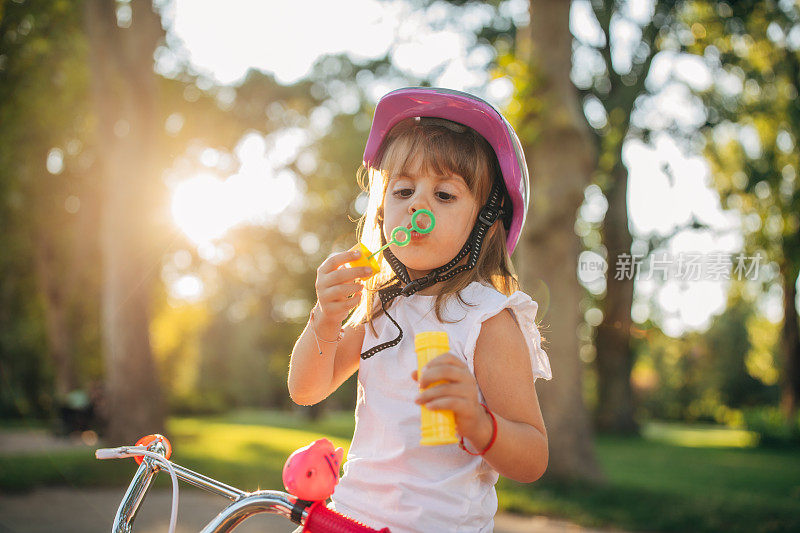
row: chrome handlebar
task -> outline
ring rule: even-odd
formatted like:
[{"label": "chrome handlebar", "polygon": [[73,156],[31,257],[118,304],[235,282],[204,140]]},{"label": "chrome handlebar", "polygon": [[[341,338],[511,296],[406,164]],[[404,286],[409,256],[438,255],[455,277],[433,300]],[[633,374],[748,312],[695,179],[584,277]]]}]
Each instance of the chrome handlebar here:
[{"label": "chrome handlebar", "polygon": [[[112,533],[132,533],[134,520],[156,474],[166,466],[160,462],[170,462],[178,478],[184,481],[209,492],[228,498],[233,502],[224,509],[203,529],[201,533],[224,533],[231,530],[243,521],[253,515],[265,512],[282,515],[298,524],[305,523],[310,503],[283,492],[265,490],[248,493],[193,471],[168,460],[164,456],[159,462],[151,457],[145,457],[136,472],[118,508],[112,528]],[[162,456],[166,455],[166,448],[161,442],[155,441],[147,448]]]}]

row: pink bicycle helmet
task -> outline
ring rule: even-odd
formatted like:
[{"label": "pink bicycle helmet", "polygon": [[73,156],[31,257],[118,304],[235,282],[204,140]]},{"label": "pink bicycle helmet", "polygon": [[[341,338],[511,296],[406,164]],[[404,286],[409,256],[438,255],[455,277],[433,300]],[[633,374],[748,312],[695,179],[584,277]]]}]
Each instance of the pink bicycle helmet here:
[{"label": "pink bicycle helmet", "polygon": [[411,87],[393,91],[384,96],[377,104],[363,159],[365,165],[374,167],[380,164],[375,158],[382,143],[394,125],[402,120],[413,117],[429,117],[445,119],[468,126],[484,137],[494,150],[497,157],[506,190],[511,200],[512,215],[507,237],[507,248],[510,255],[515,249],[525,220],[529,201],[529,173],[519,138],[509,123],[495,107],[482,99],[464,92],[441,88]]}]

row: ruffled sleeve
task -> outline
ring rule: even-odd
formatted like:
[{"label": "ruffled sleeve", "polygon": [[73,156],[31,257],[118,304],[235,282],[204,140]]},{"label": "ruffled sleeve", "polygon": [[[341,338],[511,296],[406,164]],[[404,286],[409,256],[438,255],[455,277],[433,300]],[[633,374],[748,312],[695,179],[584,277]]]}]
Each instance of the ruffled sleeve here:
[{"label": "ruffled sleeve", "polygon": [[535,321],[538,304],[523,292],[518,291],[509,296],[496,293],[496,297],[485,298],[480,306],[466,340],[465,349],[472,371],[472,361],[477,341],[483,322],[507,308],[511,310],[524,336],[528,349],[534,379],[541,378],[548,380],[552,379],[552,374],[548,356],[541,346],[541,336]]}]

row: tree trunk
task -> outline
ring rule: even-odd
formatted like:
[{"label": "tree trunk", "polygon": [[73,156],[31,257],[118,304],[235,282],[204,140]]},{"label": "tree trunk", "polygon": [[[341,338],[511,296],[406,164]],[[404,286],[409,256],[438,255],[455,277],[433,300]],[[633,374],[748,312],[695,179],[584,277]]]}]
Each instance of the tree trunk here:
[{"label": "tree trunk", "polygon": [[631,433],[639,431],[634,418],[631,372],[633,363],[633,354],[630,346],[631,310],[633,299],[634,279],[626,276],[616,279],[616,259],[622,254],[630,254],[632,241],[628,221],[627,198],[628,172],[622,162],[621,154],[612,173],[612,185],[607,192],[608,209],[603,223],[602,234],[607,250],[608,268],[603,321],[598,327],[596,339],[596,359],[598,394],[596,420],[599,430],[617,433]]},{"label": "tree trunk", "polygon": [[132,1],[133,19],[130,28],[117,27],[114,0],[86,0],[84,14],[90,49],[93,97],[98,123],[98,148],[104,189],[101,237],[103,268],[102,326],[105,369],[105,400],[108,422],[108,440],[113,443],[131,443],[144,434],[164,431],[164,409],[161,388],[151,350],[149,335],[149,311],[153,275],[158,272],[158,259],[149,243],[155,238],[151,217],[158,199],[157,139],[160,133],[156,111],[156,87],[153,69],[153,54],[161,28],[150,2]]},{"label": "tree trunk", "polygon": [[787,420],[793,420],[797,412],[800,395],[800,332],[798,328],[798,314],[796,306],[797,293],[796,289],[797,275],[782,269],[784,292],[784,322],[781,337],[781,348],[783,359],[783,367],[781,404],[782,410]]},{"label": "tree trunk", "polygon": [[[542,305],[540,317],[553,372],[552,382],[539,382],[538,386],[550,444],[548,477],[566,480],[601,481],[602,477],[594,452],[592,429],[582,396],[582,363],[578,356],[579,342],[576,331],[583,320],[578,305],[584,293],[576,274],[580,245],[574,230],[575,217],[595,164],[595,154],[587,124],[577,104],[577,94],[570,80],[572,39],[569,29],[570,2],[562,0],[537,0],[530,2],[531,22],[528,38],[531,48],[529,57],[531,94],[521,96],[521,106],[537,106],[539,110],[525,109],[519,125],[530,161],[532,196],[527,227],[522,237],[518,263],[521,282]],[[537,294],[539,286],[544,294]]]}]

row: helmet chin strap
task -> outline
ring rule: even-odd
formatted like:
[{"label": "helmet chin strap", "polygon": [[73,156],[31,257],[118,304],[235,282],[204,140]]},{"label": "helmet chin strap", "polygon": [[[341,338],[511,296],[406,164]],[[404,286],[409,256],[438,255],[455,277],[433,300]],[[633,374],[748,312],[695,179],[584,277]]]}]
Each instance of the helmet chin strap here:
[{"label": "helmet chin strap", "polygon": [[[439,282],[445,281],[460,273],[474,268],[481,251],[483,241],[488,231],[498,218],[505,213],[501,206],[502,198],[502,190],[499,180],[495,180],[490,193],[489,198],[479,213],[477,219],[469,237],[462,248],[454,258],[445,264],[432,270],[423,277],[411,280],[406,267],[388,248],[383,252],[385,258],[396,275],[394,282],[387,286],[378,290],[382,308],[387,317],[398,328],[398,334],[396,338],[378,345],[362,353],[360,358],[367,359],[381,351],[398,344],[404,335],[400,326],[389,313],[387,308],[397,296],[410,296]],[[467,261],[462,265],[457,265],[467,256]]]}]

